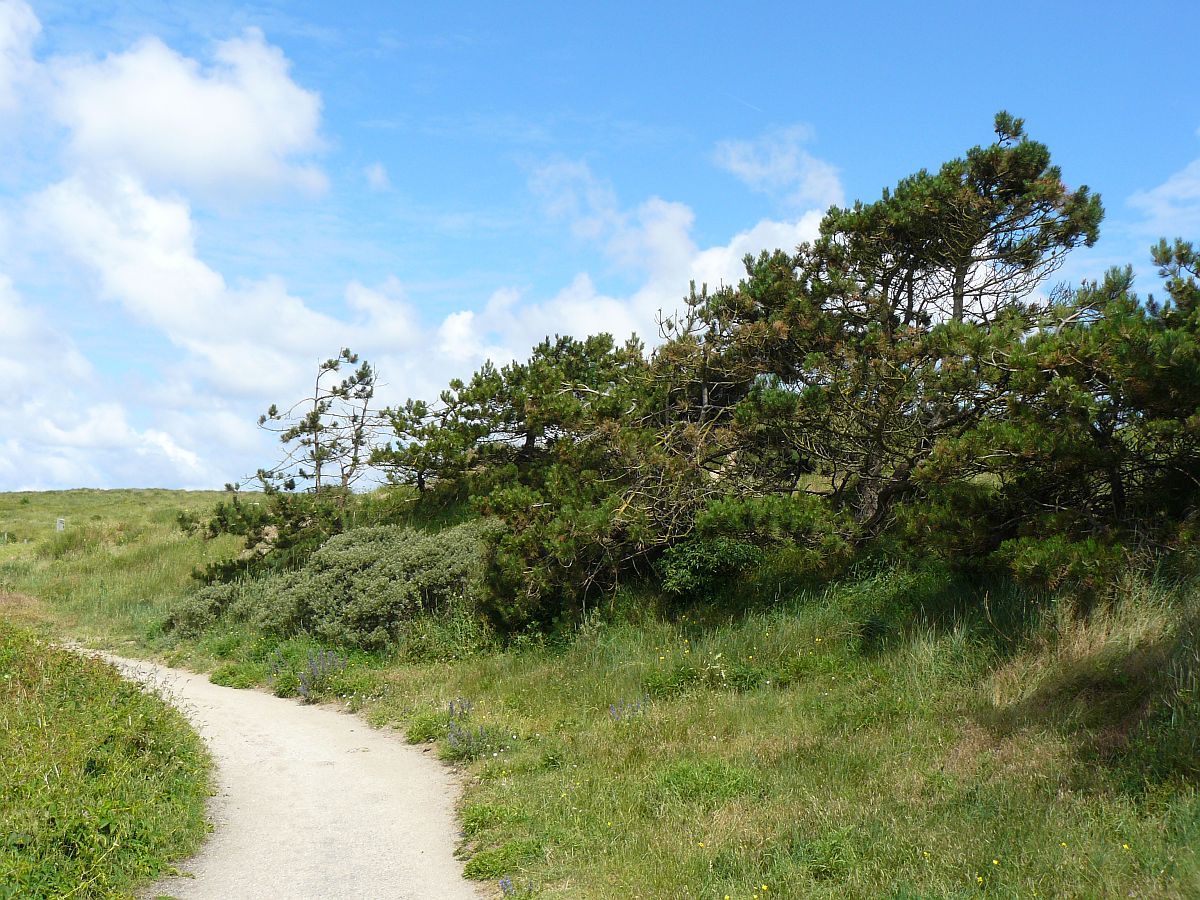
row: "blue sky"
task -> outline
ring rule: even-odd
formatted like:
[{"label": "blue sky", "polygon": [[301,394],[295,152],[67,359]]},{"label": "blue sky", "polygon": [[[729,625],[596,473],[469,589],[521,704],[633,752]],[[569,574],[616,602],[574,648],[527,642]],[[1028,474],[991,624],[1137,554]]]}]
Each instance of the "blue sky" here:
[{"label": "blue sky", "polygon": [[1060,275],[1075,280],[1127,262],[1140,266],[1143,290],[1154,288],[1145,248],[1159,235],[1200,238],[1200,99],[1193,58],[1200,6],[1186,3],[1032,3],[658,4],[133,3],[0,0],[0,453],[0,489],[136,486],[217,487],[272,461],[277,448],[253,424],[267,404],[300,397],[316,363],[347,343],[381,366],[387,400],[434,396],[450,377],[523,354],[546,332],[638,331],[653,339],[655,310],[676,306],[690,280],[736,280],[742,254],[809,238],[827,204],[875,198],[884,186],[990,139],[991,116],[1002,107],[1026,119],[1031,136],[1048,143],[1069,184],[1087,183],[1102,194],[1108,212],[1100,245],[1071,259]]}]

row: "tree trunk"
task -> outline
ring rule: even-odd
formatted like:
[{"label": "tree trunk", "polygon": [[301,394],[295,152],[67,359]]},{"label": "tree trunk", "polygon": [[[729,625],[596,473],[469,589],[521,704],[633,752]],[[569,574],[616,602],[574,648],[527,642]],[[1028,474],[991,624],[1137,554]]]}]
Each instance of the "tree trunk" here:
[{"label": "tree trunk", "polygon": [[952,286],[953,307],[952,312],[952,319],[956,322],[963,321],[964,316],[966,281],[969,268],[968,264],[964,263],[956,267],[953,277]]}]

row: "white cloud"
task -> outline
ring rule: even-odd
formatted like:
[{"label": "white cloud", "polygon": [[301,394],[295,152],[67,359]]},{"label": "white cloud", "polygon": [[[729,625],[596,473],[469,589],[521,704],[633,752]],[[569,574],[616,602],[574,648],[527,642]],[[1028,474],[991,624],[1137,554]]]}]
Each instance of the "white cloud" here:
[{"label": "white cloud", "polygon": [[8,277],[0,273],[0,340],[0,385],[8,396],[15,397],[32,392],[40,385],[87,378],[92,374],[91,366],[68,337],[51,326],[40,313],[23,302]]},{"label": "white cloud", "polygon": [[41,29],[39,21],[27,3],[22,0],[0,0],[0,111],[14,108],[17,104],[19,88],[30,76],[34,68],[32,45]]},{"label": "white cloud", "polygon": [[35,230],[48,237],[97,279],[100,296],[118,302],[139,321],[161,330],[174,344],[191,352],[185,363],[193,374],[227,391],[243,394],[282,389],[296,383],[307,359],[329,354],[326,347],[347,331],[338,320],[313,310],[289,292],[281,279],[269,277],[234,287],[196,256],[190,209],[182,200],[151,197],[130,175],[105,183],[94,183],[77,176],[51,186],[33,199],[30,216]]},{"label": "white cloud", "polygon": [[386,191],[390,189],[391,185],[389,176],[386,168],[381,162],[376,162],[364,168],[364,174],[371,189],[378,192]]},{"label": "white cloud", "polygon": [[1200,235],[1200,159],[1197,159],[1156,187],[1135,193],[1129,200],[1130,205],[1145,216],[1140,230],[1153,236],[1195,238]]},{"label": "white cloud", "polygon": [[716,163],[737,177],[753,190],[773,197],[790,206],[826,208],[844,203],[844,193],[836,167],[810,154],[804,147],[814,138],[811,129],[802,125],[770,130],[755,140],[728,140],[718,143],[715,152]]},{"label": "white cloud", "polygon": [[405,350],[418,346],[422,338],[419,316],[407,299],[402,285],[394,276],[375,288],[369,288],[354,280],[346,287],[346,299],[348,307],[358,314],[356,320],[364,333],[363,337],[375,344]]},{"label": "white cloud", "polygon": [[195,452],[166,430],[154,428],[139,430],[130,425],[126,408],[120,401],[103,398],[98,373],[70,339],[52,327],[41,313],[24,303],[6,276],[0,274],[0,378],[0,384],[11,402],[0,404],[0,433],[5,436],[0,448],[0,484],[7,489],[32,489],[85,485],[156,484],[212,485],[217,476]]},{"label": "white cloud", "polygon": [[305,158],[319,150],[320,97],[292,81],[287,60],[280,49],[268,44],[258,29],[248,29],[241,37],[219,42],[208,67],[173,50],[154,37],[144,39],[131,49],[99,61],[59,62],[56,68],[58,88],[53,112],[70,131],[69,154],[82,167],[116,168],[155,186],[180,187],[206,193],[289,186],[315,192],[326,188],[326,176]]},{"label": "white cloud", "polygon": [[546,212],[550,217],[569,221],[574,236],[584,239],[595,239],[618,224],[622,218],[615,194],[610,185],[595,177],[586,163],[575,161],[559,161],[536,168],[529,180],[529,185],[535,196],[542,200]]},{"label": "white cloud", "polygon": [[576,235],[596,243],[616,267],[641,277],[639,286],[621,296],[604,292],[589,273],[581,272],[553,296],[543,301],[531,300],[513,289],[497,293],[479,313],[456,313],[441,326],[439,348],[457,360],[479,362],[489,357],[498,362],[527,355],[530,348],[548,335],[567,334],[581,336],[608,331],[619,341],[636,332],[652,346],[660,340],[656,325],[660,313],[670,314],[681,306],[691,280],[715,288],[722,284],[736,284],[745,274],[743,257],[774,249],[792,250],[801,242],[815,238],[823,212],[814,209],[791,221],[763,220],[721,245],[700,248],[693,239],[694,212],[687,205],[653,197],[631,209],[621,209],[610,186],[595,176],[584,163],[557,163],[533,173],[531,188],[542,200],[548,215],[566,221]]}]

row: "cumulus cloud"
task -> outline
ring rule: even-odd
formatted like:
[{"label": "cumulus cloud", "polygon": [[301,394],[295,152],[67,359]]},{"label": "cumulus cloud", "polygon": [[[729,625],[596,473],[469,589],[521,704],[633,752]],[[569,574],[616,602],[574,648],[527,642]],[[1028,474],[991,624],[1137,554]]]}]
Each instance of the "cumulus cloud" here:
[{"label": "cumulus cloud", "polygon": [[118,302],[140,322],[157,328],[178,346],[194,354],[190,363],[195,374],[226,390],[246,394],[293,384],[301,362],[341,330],[336,319],[315,311],[289,293],[281,279],[271,277],[235,286],[197,257],[191,212],[183,200],[154,197],[129,175],[105,183],[74,176],[48,188],[33,199],[30,214],[34,228],[56,244],[95,277],[100,296]]},{"label": "cumulus cloud", "polygon": [[148,184],[211,193],[284,186],[319,192],[326,187],[326,177],[307,157],[319,150],[320,97],[292,81],[289,63],[280,49],[267,43],[261,31],[250,28],[239,37],[217,43],[209,66],[179,54],[154,37],[146,38],[127,51],[96,61],[56,62],[57,89],[53,112],[70,131],[69,155],[79,166],[113,168],[134,175]]},{"label": "cumulus cloud", "polygon": [[24,0],[0,0],[0,111],[12,109],[17,105],[19,88],[30,76],[34,68],[32,45],[39,33],[41,26],[35,14]]},{"label": "cumulus cloud", "polygon": [[836,167],[810,154],[805,148],[813,139],[812,130],[803,124],[770,130],[755,140],[724,140],[717,145],[714,155],[717,165],[730,172],[754,191],[774,197],[789,206],[826,208],[844,203],[844,193]]},{"label": "cumulus cloud", "polygon": [[487,357],[499,362],[526,355],[529,348],[550,334],[584,335],[607,332],[621,340],[635,333],[652,346],[660,339],[656,325],[661,314],[668,315],[680,307],[691,281],[714,288],[724,284],[735,284],[745,275],[744,256],[778,248],[788,250],[816,236],[822,212],[814,209],[790,221],[763,220],[720,245],[699,247],[692,236],[695,214],[686,204],[652,197],[629,209],[621,206],[612,187],[581,162],[556,162],[534,172],[529,183],[549,216],[566,223],[577,237],[596,243],[613,266],[638,278],[635,289],[619,293],[601,290],[590,273],[582,272],[548,299],[531,298],[513,289],[496,293],[479,313],[458,313],[444,322],[439,333],[439,349],[459,360],[477,362]]},{"label": "cumulus cloud", "polygon": [[193,486],[213,484],[215,473],[201,460],[200,455],[163,428],[132,428],[125,405],[117,401],[97,397],[97,372],[70,338],[53,327],[41,313],[24,302],[6,276],[0,274],[0,319],[5,327],[0,333],[0,377],[10,401],[0,406],[0,482],[7,489],[35,489],[66,486],[172,483]]},{"label": "cumulus cloud", "polygon": [[[398,279],[392,278],[372,287],[353,280],[345,287],[345,315],[320,311],[290,291],[284,279],[272,275],[234,285],[198,256],[192,213],[184,200],[154,196],[129,175],[106,182],[73,175],[33,197],[27,214],[31,229],[91,275],[100,298],[117,304],[138,322],[156,329],[184,352],[175,366],[185,381],[203,383],[226,398],[284,398],[301,392],[311,378],[311,366],[345,345],[370,355],[430,354],[430,337]],[[448,372],[443,359],[425,360],[425,371]]]}]

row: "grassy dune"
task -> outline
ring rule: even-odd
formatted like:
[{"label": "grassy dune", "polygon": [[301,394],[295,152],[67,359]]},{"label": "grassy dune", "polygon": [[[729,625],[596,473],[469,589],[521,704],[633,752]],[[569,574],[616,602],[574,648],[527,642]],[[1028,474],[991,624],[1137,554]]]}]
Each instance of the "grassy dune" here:
[{"label": "grassy dune", "polygon": [[[193,586],[189,576],[192,569],[232,550],[233,542],[220,541],[206,542],[183,533],[175,523],[180,511],[205,512],[223,495],[218,492],[189,492],[156,490],[76,491],[0,494],[0,592],[23,595],[39,600],[36,611],[27,602],[23,615],[95,647],[154,639],[164,606]],[[65,531],[57,532],[55,526],[57,518],[65,519]]]},{"label": "grassy dune", "polygon": [[131,889],[167,871],[169,862],[197,849],[205,833],[204,806],[207,793],[208,759],[203,747],[182,716],[159,699],[122,680],[110,666],[56,648],[0,619],[0,810],[0,898],[114,898],[131,896]]},{"label": "grassy dune", "polygon": [[[209,764],[203,746],[182,717],[161,700],[123,682],[109,666],[53,648],[44,638],[74,638],[96,646],[141,645],[157,631],[160,603],[188,588],[190,568],[215,549],[185,538],[173,524],[178,509],[206,509],[218,495],[158,491],[72,492],[0,494],[0,761],[0,897],[128,897],[136,886],[162,873],[171,861],[191,854],[203,838]],[[54,522],[65,517],[67,530],[57,533]]]},{"label": "grassy dune", "polygon": [[[376,724],[402,727],[412,741],[429,741],[470,775],[462,813],[467,874],[518,895],[573,898],[658,897],[1129,897],[1200,897],[1200,606],[1195,584],[1130,580],[1120,600],[1085,612],[1002,583],[973,585],[932,569],[924,572],[860,572],[836,584],[783,598],[772,608],[696,621],[697,610],[662,613],[659,597],[619,596],[621,611],[556,641],[520,639],[505,650],[481,650],[449,622],[416,653],[348,654],[349,666],[323,674],[314,696],[348,702]],[[170,525],[178,509],[209,503],[195,494],[72,495],[87,534],[78,539],[48,534],[0,550],[0,586],[38,596],[56,626],[216,668],[223,681],[291,690],[318,645],[305,635],[281,640],[226,621],[194,642],[170,641],[154,627],[169,600],[185,591],[190,568],[230,548],[184,535]],[[137,501],[136,539],[112,538]],[[45,517],[62,495],[42,495],[25,504]],[[15,500],[0,495],[0,522]]]}]

